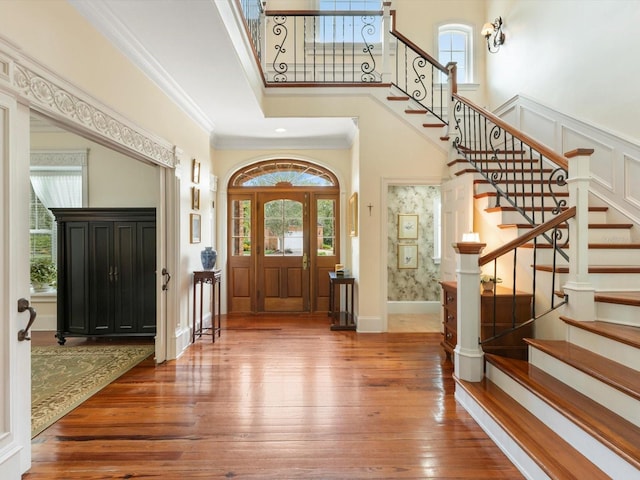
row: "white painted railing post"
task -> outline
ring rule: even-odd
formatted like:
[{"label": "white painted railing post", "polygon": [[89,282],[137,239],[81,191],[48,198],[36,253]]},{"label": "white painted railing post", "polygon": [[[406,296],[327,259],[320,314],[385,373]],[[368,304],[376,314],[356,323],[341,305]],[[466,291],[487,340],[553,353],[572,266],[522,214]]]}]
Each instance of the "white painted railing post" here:
[{"label": "white painted railing post", "polygon": [[386,1],[382,3],[383,11],[383,16],[381,25],[382,33],[382,63],[380,71],[381,79],[381,83],[391,83],[393,79],[390,68],[392,64],[391,57],[391,34],[390,32],[392,27],[391,8],[391,1]]},{"label": "white painted railing post", "polygon": [[457,344],[454,350],[454,373],[459,379],[474,382],[480,382],[484,376],[483,359],[484,355],[479,343],[480,337],[480,328],[481,302],[479,256],[486,244],[475,242],[459,242],[453,245],[457,255]]},{"label": "white painted railing post", "polygon": [[569,298],[565,312],[567,316],[577,320],[595,320],[595,313],[594,288],[590,281],[588,269],[589,267],[588,248],[589,235],[588,231],[589,217],[588,204],[590,173],[590,157],[593,153],[594,149],[577,149],[564,154],[569,160],[568,182],[570,205],[576,206],[576,216],[568,221],[569,227],[569,271],[568,282],[562,287]]}]

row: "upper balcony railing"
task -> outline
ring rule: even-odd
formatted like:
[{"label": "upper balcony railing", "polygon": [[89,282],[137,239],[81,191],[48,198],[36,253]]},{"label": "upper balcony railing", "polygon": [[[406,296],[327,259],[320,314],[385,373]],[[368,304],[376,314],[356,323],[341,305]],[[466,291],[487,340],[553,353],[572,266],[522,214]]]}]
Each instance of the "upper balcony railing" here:
[{"label": "upper balcony railing", "polygon": [[450,70],[395,30],[394,16],[385,3],[383,10],[363,11],[311,11],[291,10],[283,11],[263,10],[260,0],[238,0],[244,16],[246,28],[262,71],[264,81],[266,86],[388,86],[392,84],[401,92],[412,99],[417,105],[431,113],[446,124]]}]

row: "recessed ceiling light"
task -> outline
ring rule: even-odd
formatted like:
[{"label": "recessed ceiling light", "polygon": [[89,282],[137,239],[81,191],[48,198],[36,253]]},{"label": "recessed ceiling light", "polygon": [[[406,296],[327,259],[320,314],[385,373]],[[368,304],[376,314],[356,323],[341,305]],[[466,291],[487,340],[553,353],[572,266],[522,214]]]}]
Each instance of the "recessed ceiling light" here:
[{"label": "recessed ceiling light", "polygon": [[276,128],[275,131],[277,133],[284,133],[288,130],[285,128],[279,127],[281,128]]}]

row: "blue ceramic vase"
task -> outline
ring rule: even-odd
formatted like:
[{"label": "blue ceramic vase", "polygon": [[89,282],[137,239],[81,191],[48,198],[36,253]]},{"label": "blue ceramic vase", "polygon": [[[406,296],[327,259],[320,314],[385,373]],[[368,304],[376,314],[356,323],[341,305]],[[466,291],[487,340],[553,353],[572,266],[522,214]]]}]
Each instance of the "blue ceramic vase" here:
[{"label": "blue ceramic vase", "polygon": [[206,247],[201,253],[201,259],[202,265],[204,270],[212,270],[215,265],[217,257],[217,252],[211,247]]}]

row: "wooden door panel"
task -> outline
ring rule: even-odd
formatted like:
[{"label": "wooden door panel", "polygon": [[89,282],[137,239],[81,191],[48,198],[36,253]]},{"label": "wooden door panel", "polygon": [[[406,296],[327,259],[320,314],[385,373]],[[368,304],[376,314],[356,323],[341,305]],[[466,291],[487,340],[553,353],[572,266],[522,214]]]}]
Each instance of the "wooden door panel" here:
[{"label": "wooden door panel", "polygon": [[235,266],[230,268],[230,312],[252,312],[251,278],[252,278],[250,265],[244,266]]},{"label": "wooden door panel", "polygon": [[264,294],[265,298],[274,297],[281,297],[280,272],[280,268],[276,267],[271,268],[264,268],[263,272],[264,280]]},{"label": "wooden door panel", "polygon": [[286,292],[288,296],[299,297],[303,296],[302,286],[303,282],[303,275],[307,273],[301,268],[297,267],[298,268],[290,268],[286,269],[286,276],[287,280],[286,285]]}]

